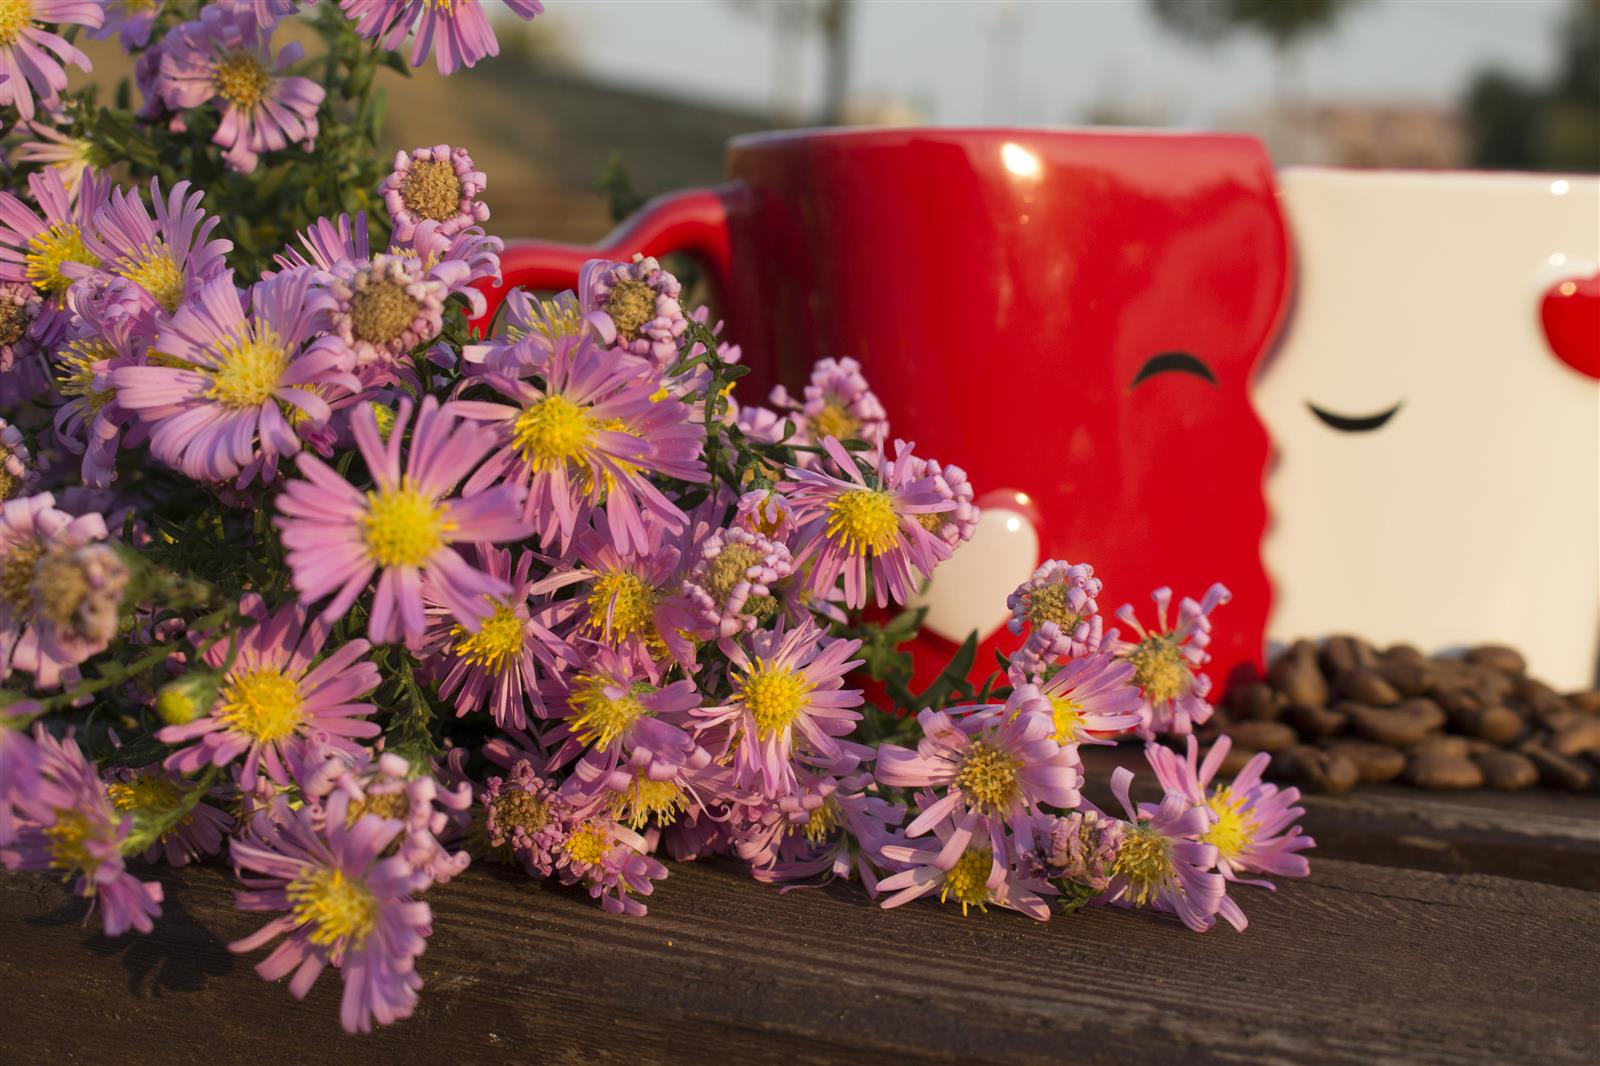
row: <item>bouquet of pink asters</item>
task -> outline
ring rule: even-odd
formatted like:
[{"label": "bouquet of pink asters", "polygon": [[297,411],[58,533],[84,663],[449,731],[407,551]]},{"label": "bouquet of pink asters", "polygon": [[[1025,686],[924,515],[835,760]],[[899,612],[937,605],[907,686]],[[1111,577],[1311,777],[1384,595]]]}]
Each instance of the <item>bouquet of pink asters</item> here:
[{"label": "bouquet of pink asters", "polygon": [[[164,897],[156,866],[216,857],[237,871],[237,905],[265,922],[234,951],[271,948],[256,969],[302,997],[329,964],[343,975],[342,1024],[355,1032],[410,1015],[432,917],[425,896],[478,861],[582,886],[609,912],[638,916],[671,861],[730,855],[764,883],[856,878],[886,908],[928,895],[969,908],[1007,907],[1040,919],[1090,903],[1152,908],[1202,932],[1221,918],[1245,927],[1229,884],[1307,873],[1296,792],[1263,782],[1259,755],[1227,784],[1215,783],[1227,741],[1201,758],[1191,730],[1210,716],[1204,650],[1221,586],[1177,606],[1159,589],[1157,626],[1104,631],[1091,567],[1048,561],[1009,598],[1020,647],[982,687],[969,684],[974,638],[930,689],[912,694],[902,652],[920,612],[872,624],[861,611],[907,603],[973,532],[978,516],[965,474],[898,439],[853,359],[821,359],[801,397],[777,390],[766,407],[739,403],[740,356],[705,307],[685,308],[680,281],[653,259],[588,263],[575,290],[547,300],[513,291],[487,331],[485,287],[499,279],[500,240],[484,232],[486,179],[464,150],[443,145],[403,154],[369,194],[388,222],[351,210],[315,219],[260,267],[217,233],[249,231],[250,218],[219,218],[193,183],[114,182],[95,166],[46,164],[0,196],[0,860],[69,879],[111,935],[152,929]],[[1107,813],[1082,798],[1080,747],[1128,731],[1187,735],[1187,752],[1147,749],[1164,799],[1136,806],[1125,769],[1110,782],[1122,809]],[[156,36],[162,76],[190,70],[205,35],[260,49],[288,2],[206,9]],[[409,5],[346,0],[349,37],[405,38]],[[234,169],[296,146],[240,134],[250,109],[210,127],[240,135],[212,148]],[[163,105],[181,115],[212,98],[176,90]],[[90,24],[87,5],[58,0],[56,17]],[[861,678],[884,682],[885,706],[867,703]]]}]

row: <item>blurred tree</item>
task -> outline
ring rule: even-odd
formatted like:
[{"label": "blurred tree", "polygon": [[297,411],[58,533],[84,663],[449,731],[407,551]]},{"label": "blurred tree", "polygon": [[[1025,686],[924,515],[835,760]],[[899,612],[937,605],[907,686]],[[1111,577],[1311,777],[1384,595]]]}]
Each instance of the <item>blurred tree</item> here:
[{"label": "blurred tree", "polygon": [[819,36],[823,45],[824,61],[822,102],[816,121],[824,125],[842,124],[850,83],[850,48],[855,0],[728,0],[736,9],[769,22],[773,29],[774,63],[773,122],[786,125],[797,120],[793,91],[797,81],[794,60],[802,39],[813,32]]},{"label": "blurred tree", "polygon": [[1485,167],[1590,171],[1600,170],[1600,0],[1575,0],[1558,33],[1561,51],[1561,65],[1548,85],[1531,84],[1499,70],[1484,70],[1474,79],[1464,103],[1472,144],[1472,163]]}]

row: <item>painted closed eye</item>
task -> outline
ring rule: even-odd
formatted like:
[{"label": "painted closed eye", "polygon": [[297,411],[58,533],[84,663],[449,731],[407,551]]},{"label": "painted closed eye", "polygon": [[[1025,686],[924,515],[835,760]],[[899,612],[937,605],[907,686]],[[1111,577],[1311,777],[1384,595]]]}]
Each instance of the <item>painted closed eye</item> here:
[{"label": "painted closed eye", "polygon": [[1397,403],[1386,410],[1367,415],[1344,415],[1321,408],[1310,401],[1306,401],[1307,406],[1313,415],[1330,428],[1347,433],[1371,432],[1382,428],[1401,408],[1403,401]]},{"label": "painted closed eye", "polygon": [[1190,374],[1200,378],[1214,385],[1218,383],[1216,376],[1209,366],[1197,357],[1189,353],[1180,351],[1169,351],[1156,354],[1148,359],[1140,369],[1130,384],[1130,388],[1136,387],[1148,379],[1164,373],[1175,372]]}]

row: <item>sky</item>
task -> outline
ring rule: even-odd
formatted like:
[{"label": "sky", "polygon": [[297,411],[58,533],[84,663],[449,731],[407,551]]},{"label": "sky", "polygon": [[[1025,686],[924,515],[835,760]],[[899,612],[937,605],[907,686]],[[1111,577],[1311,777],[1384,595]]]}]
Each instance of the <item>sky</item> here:
[{"label": "sky", "polygon": [[[1219,124],[1262,107],[1271,95],[1275,68],[1269,49],[1252,39],[1206,48],[1177,39],[1157,24],[1141,0],[857,0],[852,54],[853,95],[912,104],[925,120],[942,124],[1069,123],[1105,107],[1186,127]],[[543,27],[573,53],[582,68],[606,80],[764,111],[776,100],[809,115],[820,100],[821,54],[814,36],[773,33],[772,8],[783,0],[552,0]],[[1370,0],[1304,49],[1295,85],[1305,100],[1448,104],[1457,99],[1475,71],[1491,65],[1538,78],[1556,63],[1556,34],[1567,0]]]}]

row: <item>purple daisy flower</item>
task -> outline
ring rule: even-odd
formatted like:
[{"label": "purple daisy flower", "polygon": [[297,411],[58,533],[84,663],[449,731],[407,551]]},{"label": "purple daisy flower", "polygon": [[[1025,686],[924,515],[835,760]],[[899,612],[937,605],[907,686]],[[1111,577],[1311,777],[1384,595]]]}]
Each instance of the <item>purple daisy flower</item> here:
[{"label": "purple daisy flower", "polygon": [[404,822],[370,813],[348,820],[348,796],[337,792],[329,799],[324,817],[308,806],[293,811],[282,798],[253,820],[249,839],[235,839],[229,847],[234,866],[260,876],[242,878],[248,889],[236,893],[236,907],[246,912],[284,912],[253,934],[228,945],[236,954],[252,951],[283,935],[285,939],[255,969],[265,979],[273,982],[293,972],[288,990],[302,999],[329,963],[343,971],[341,1022],[347,1032],[370,1032],[373,1020],[385,1025],[411,1016],[422,983],[414,964],[424,950],[432,916],[427,904],[410,898],[427,887],[429,878],[399,854],[383,857],[404,831]]},{"label": "purple daisy flower", "polygon": [[85,234],[85,242],[107,272],[134,282],[151,295],[166,316],[172,315],[181,303],[194,298],[201,287],[227,270],[224,257],[233,245],[227,240],[208,240],[220,220],[201,209],[204,191],[196,190],[189,196],[190,182],[178,182],[163,199],[158,178],[151,181],[151,198],[156,214],[153,222],[139,193],[112,190],[108,201],[96,211],[93,229]]},{"label": "purple daisy flower", "polygon": [[337,342],[317,335],[328,304],[305,273],[288,274],[258,283],[251,291],[248,316],[229,271],[204,284],[195,300],[185,304],[161,327],[155,346],[168,358],[163,365],[120,366],[108,374],[119,404],[149,423],[153,455],[201,482],[235,479],[242,489],[258,476],[263,482],[275,479],[280,458],[300,451],[301,441],[296,425],[324,425],[333,412],[318,387],[337,387],[353,393],[362,390]]},{"label": "purple daisy flower", "polygon": [[932,477],[940,494],[955,504],[949,511],[922,514],[918,519],[929,531],[942,540],[953,550],[973,536],[981,513],[973,501],[974,490],[963,469],[955,465],[943,466],[935,460],[919,460],[920,466],[914,464],[911,473],[913,478]]},{"label": "purple daisy flower", "polygon": [[20,699],[0,704],[0,849],[15,840],[17,828],[14,806],[38,792],[42,753],[29,734],[29,727],[42,711],[38,701]]},{"label": "purple daisy flower", "polygon": [[475,550],[480,570],[494,579],[505,581],[512,591],[508,597],[492,601],[492,612],[472,633],[455,620],[427,582],[422,589],[428,601],[431,625],[422,647],[429,672],[438,682],[440,699],[454,699],[458,716],[486,708],[498,727],[527,728],[527,708],[542,716],[539,688],[541,677],[555,674],[563,664],[576,665],[577,657],[549,627],[552,619],[529,609],[529,597],[537,579],[531,574],[535,562],[547,562],[528,550],[517,553],[514,567],[512,551],[479,544]]},{"label": "purple daisy flower", "polygon": [[770,401],[780,410],[789,412],[797,427],[796,443],[816,445],[828,438],[865,440],[881,451],[885,445],[889,429],[887,413],[868,385],[856,360],[846,357],[841,359],[822,358],[813,366],[810,382],[803,390],[804,400],[796,401],[780,386],[774,389]]},{"label": "purple daisy flower", "polygon": [[[163,770],[158,763],[140,769],[124,768],[111,771],[105,789],[113,810],[136,819],[142,816],[164,821],[176,811],[194,785]],[[181,867],[204,856],[219,854],[224,839],[234,826],[234,817],[216,807],[200,801],[158,837],[143,853],[144,861],[152,863],[163,857],[170,866]]]},{"label": "purple daisy flower", "polygon": [[1138,622],[1131,604],[1118,608],[1117,619],[1133,628],[1140,638],[1136,642],[1112,638],[1112,651],[1135,666],[1135,679],[1143,695],[1141,737],[1148,740],[1161,731],[1184,735],[1209,719],[1214,711],[1207,698],[1211,688],[1211,679],[1199,670],[1211,657],[1204,649],[1210,643],[1210,612],[1232,598],[1228,589],[1218,582],[1210,587],[1199,604],[1186,596],[1180,603],[1175,626],[1168,628],[1168,612],[1173,592],[1165,586],[1151,593],[1159,614],[1157,628],[1147,631]]},{"label": "purple daisy flower", "polygon": [[778,609],[770,586],[791,575],[794,566],[787,546],[738,527],[717,530],[700,542],[699,553],[682,588],[706,635],[717,639],[752,631]]},{"label": "purple daisy flower", "polygon": [[[440,40],[434,61],[440,74],[448,76],[463,66],[471,67],[484,57],[498,55],[499,46],[491,24],[479,0],[456,0],[442,5],[431,0],[339,0],[346,17],[356,22],[356,33],[377,42],[383,50],[396,51],[409,33],[416,32],[410,62],[413,67],[421,67],[433,46],[436,35]],[[503,6],[519,18],[530,20],[544,10],[541,0],[502,0]]]},{"label": "purple daisy flower", "polygon": [[571,811],[565,800],[558,795],[552,783],[539,777],[528,760],[519,759],[506,777],[490,777],[480,802],[484,810],[486,836],[492,847],[506,849],[523,864],[531,876],[549,877],[554,874],[558,850],[571,828]]},{"label": "purple daisy flower", "polygon": [[622,825],[608,819],[597,817],[582,822],[572,828],[558,848],[557,873],[569,884],[586,883],[593,898],[599,899],[606,912],[639,916],[646,914],[646,907],[635,896],[652,895],[654,882],[665,878],[669,873],[664,865],[647,854],[649,846],[643,837]]},{"label": "purple daisy flower", "polygon": [[1013,662],[1008,676],[1014,686],[1032,683],[1050,704],[1055,740],[1062,745],[1079,743],[1115,744],[1111,737],[1137,727],[1143,721],[1138,712],[1142,699],[1133,681],[1133,666],[1108,654],[1097,654],[1067,661],[1044,681],[1036,674],[1030,678]]},{"label": "purple daisy flower", "polygon": [[697,711],[703,733],[715,730],[723,734],[723,754],[732,753],[736,785],[773,798],[793,791],[796,785],[796,762],[827,766],[847,760],[847,750],[838,739],[848,735],[862,716],[855,710],[864,700],[861,690],[843,688],[843,677],[863,661],[850,658],[860,647],[860,640],[829,639],[815,623],[808,620],[795,628],[783,625],[749,634],[745,644],[724,640],[720,645],[730,660],[731,693],[726,704]]},{"label": "purple daisy flower", "polygon": [[444,302],[450,291],[446,281],[432,277],[418,258],[380,254],[368,259],[343,261],[333,266],[329,290],[333,296],[332,331],[352,355],[355,366],[388,365],[439,334],[442,328]]},{"label": "purple daisy flower", "polygon": [[21,429],[0,418],[0,503],[30,493],[39,476]]},{"label": "purple daisy flower", "polygon": [[486,222],[490,216],[488,206],[478,199],[486,186],[487,176],[476,168],[469,153],[464,149],[442,144],[396,153],[393,168],[379,189],[394,227],[392,240],[402,243],[411,242],[422,222],[434,222],[440,235],[450,237],[475,224]]},{"label": "purple daisy flower", "polygon": [[1243,914],[1226,894],[1226,880],[1213,870],[1219,857],[1215,846],[1200,841],[1212,822],[1207,807],[1191,805],[1181,793],[1168,792],[1161,803],[1142,814],[1129,799],[1129,787],[1134,775],[1125,766],[1114,769],[1110,786],[1128,816],[1106,893],[1096,901],[1124,907],[1149,907],[1178,916],[1191,931],[1206,932],[1219,913],[1242,931],[1246,923]]},{"label": "purple daisy flower", "polygon": [[874,477],[870,482],[863,476],[853,455],[831,436],[822,445],[844,477],[821,470],[788,468],[789,479],[778,486],[793,502],[796,520],[801,526],[795,560],[797,568],[810,564],[809,583],[812,592],[825,595],[843,573],[846,605],[857,609],[867,602],[869,561],[870,583],[877,606],[906,602],[951,550],[946,543],[928,531],[921,517],[953,510],[956,505],[932,477],[915,478],[912,471],[916,459],[910,446],[898,441],[893,462],[884,455],[873,455]]},{"label": "purple daisy flower", "polygon": [[439,223],[428,220],[420,224],[409,242],[393,241],[390,250],[392,254],[419,257],[431,277],[442,280],[447,284],[450,294],[462,297],[466,302],[469,317],[480,317],[486,312],[487,303],[477,283],[484,281],[501,282],[500,255],[505,245],[500,238],[488,235],[479,226],[470,226],[447,236]]},{"label": "purple daisy flower", "polygon": [[100,543],[108,536],[103,517],[95,512],[74,517],[56,509],[50,493],[6,500],[0,507],[0,679],[16,669],[32,674],[35,686],[44,690],[59,686],[64,672],[103,650],[116,634],[123,593],[129,572],[111,547]]},{"label": "purple daisy flower", "polygon": [[109,199],[110,179],[91,169],[84,172],[76,198],[68,194],[59,171],[51,168],[28,175],[30,198],[42,213],[9,192],[0,192],[0,280],[30,284],[44,301],[41,312],[29,335],[41,338],[54,335],[55,320],[65,306],[67,291],[76,280],[101,265],[84,238],[93,231],[95,212]]},{"label": "purple daisy flower", "polygon": [[0,6],[0,105],[15,106],[24,120],[33,120],[37,103],[49,112],[60,107],[60,93],[68,84],[63,64],[71,64],[85,71],[92,71],[92,64],[86,55],[44,24],[72,24],[94,29],[101,26],[105,13],[98,0],[15,0]]},{"label": "purple daisy flower", "polygon": [[772,541],[788,542],[798,528],[794,515],[794,507],[787,497],[773,489],[755,489],[743,494],[737,502],[734,523],[737,527],[760,535]]},{"label": "purple daisy flower", "polygon": [[1310,863],[1297,852],[1316,846],[1295,822],[1304,815],[1304,809],[1293,805],[1301,798],[1298,788],[1281,789],[1260,779],[1270,760],[1268,753],[1257,752],[1229,784],[1211,785],[1233,742],[1226,736],[1219,737],[1201,762],[1195,737],[1188,735],[1186,755],[1182,760],[1174,752],[1153,743],[1146,746],[1146,756],[1165,790],[1182,794],[1193,805],[1207,807],[1213,822],[1199,840],[1218,849],[1217,867],[1224,879],[1273,888],[1270,881],[1241,879],[1240,873],[1259,872],[1291,877],[1307,877]]},{"label": "purple daisy flower", "polygon": [[49,870],[74,879],[73,891],[100,907],[104,933],[116,937],[131,928],[147,934],[160,913],[163,890],[158,882],[142,882],[126,871],[121,846],[133,828],[133,818],[116,812],[108,798],[106,786],[93,766],[86,760],[71,734],[61,741],[36,726],[33,739],[39,754],[37,790],[17,797],[20,816],[11,843],[0,849],[0,858],[9,870]]},{"label": "purple daisy flower", "polygon": [[470,497],[498,481],[527,488],[524,517],[536,521],[541,543],[566,549],[582,520],[604,499],[611,533],[620,551],[644,537],[647,514],[673,532],[683,528],[687,516],[648,480],[650,473],[692,482],[705,482],[709,476],[700,457],[704,442],[704,428],[693,423],[689,406],[671,397],[658,398],[656,380],[640,362],[583,336],[560,338],[541,372],[544,385],[493,373],[481,379],[515,404],[460,401],[461,415],[498,425],[504,445],[469,478],[464,491]]},{"label": "purple daisy flower", "polygon": [[223,157],[229,168],[246,174],[254,170],[261,152],[280,150],[295,141],[310,150],[318,131],[317,113],[326,91],[312,79],[282,74],[304,57],[299,43],[290,43],[273,56],[270,47],[270,31],[263,28],[251,5],[212,5],[201,9],[199,19],[175,27],[162,42],[158,91],[166,106],[178,111],[210,104],[222,110],[221,121],[212,142],[224,149]]},{"label": "purple daisy flower", "polygon": [[870,896],[876,899],[882,870],[899,868],[882,854],[885,846],[896,842],[895,828],[903,819],[906,809],[873,793],[871,772],[859,771],[841,777],[825,776],[803,785],[792,801],[793,812],[785,819],[781,840],[751,870],[754,879],[768,883],[794,882],[821,876],[825,879],[858,877]]},{"label": "purple daisy flower", "polygon": [[1116,860],[1122,845],[1126,823],[1091,808],[1072,812],[1065,816],[1046,818],[1037,835],[1039,849],[1033,855],[1044,875],[1053,880],[1067,880],[1083,886],[1096,893],[1104,893],[1112,880]]},{"label": "purple daisy flower", "polygon": [[162,11],[162,3],[158,0],[100,0],[104,13],[104,22],[88,35],[94,40],[104,40],[114,35],[118,37],[121,48],[126,53],[134,49],[141,49],[148,45],[155,22]]},{"label": "purple daisy flower", "polygon": [[186,724],[166,726],[156,734],[162,742],[179,748],[165,759],[166,768],[190,776],[207,765],[224,766],[243,756],[240,784],[246,790],[254,789],[261,769],[274,783],[288,784],[290,757],[298,757],[308,737],[320,732],[329,747],[354,754],[361,749],[355,738],[374,737],[382,730],[366,718],[377,709],[371,704],[355,702],[375,689],[380,679],[376,666],[364,659],[371,645],[363,639],[352,639],[319,660],[329,635],[329,627],[320,620],[307,621],[305,610],[291,603],[269,616],[258,597],[248,596],[241,609],[255,621],[232,641],[218,641],[205,653],[205,663],[216,669],[226,664],[233,647],[232,665],[220,683],[216,699],[206,714]]},{"label": "purple daisy flower", "polygon": [[884,855],[905,867],[880,881],[877,889],[886,895],[880,905],[887,910],[938,891],[940,902],[960,902],[964,917],[973,906],[984,912],[991,903],[1042,921],[1049,919],[1049,906],[1043,897],[1056,891],[1044,881],[1031,878],[1008,866],[986,840],[958,839],[958,833],[945,823],[936,826],[936,845],[920,849],[894,843],[884,846]]},{"label": "purple daisy flower", "polygon": [[598,259],[587,262],[580,271],[577,292],[582,311],[607,343],[651,362],[660,369],[670,365],[677,357],[678,340],[688,328],[689,321],[679,301],[682,285],[653,258],[636,255],[633,261],[624,263]]},{"label": "purple daisy flower", "polygon": [[305,231],[298,234],[300,243],[304,250],[290,246],[274,256],[274,261],[285,271],[313,267],[324,272],[331,272],[339,265],[367,260],[370,255],[367,220],[364,212],[357,212],[353,219],[347,214],[341,214],[334,220],[319,216]]},{"label": "purple daisy flower", "polygon": [[[558,728],[546,737],[549,744],[559,745],[550,760],[551,768],[562,766],[581,751],[589,755],[585,784],[624,794],[632,792],[631,771],[644,772],[652,781],[667,781],[683,766],[701,766],[710,761],[685,729],[702,700],[692,681],[681,680],[660,687],[642,675],[628,658],[608,648],[598,648],[582,671],[565,680],[561,692],[551,697],[552,709],[563,718]],[[619,773],[613,781],[604,780],[606,774]],[[618,773],[622,766],[630,772]]]},{"label": "purple daisy flower", "polygon": [[86,486],[105,489],[113,482],[119,446],[126,428],[138,418],[117,402],[117,393],[110,380],[113,369],[143,364],[155,335],[155,299],[131,281],[97,272],[74,285],[69,294],[74,317],[66,342],[56,349],[52,357],[56,391],[66,400],[56,411],[53,421],[56,438],[67,450],[82,455],[80,474]]},{"label": "purple daisy flower", "polygon": [[33,122],[28,124],[29,131],[42,140],[23,142],[17,145],[15,158],[19,162],[53,169],[58,173],[69,199],[76,196],[86,170],[98,161],[104,166],[105,161],[94,143],[84,138],[72,137],[45,123]]},{"label": "purple daisy flower", "polygon": [[32,286],[22,282],[0,281],[0,375],[8,375],[20,364],[26,365],[44,352],[45,346],[36,326],[44,309],[44,300]]},{"label": "purple daisy flower", "polygon": [[1102,641],[1102,625],[1096,600],[1102,586],[1089,564],[1071,564],[1061,560],[1048,560],[1037,568],[1029,579],[1008,596],[1007,603],[1012,615],[1007,625],[1014,634],[1021,634],[1025,626],[1029,629],[1029,641],[1013,658],[1027,673],[1035,673],[1058,658],[1075,658],[1097,651]]},{"label": "purple daisy flower", "polygon": [[907,836],[919,836],[949,820],[954,823],[946,847],[961,850],[973,836],[987,837],[991,850],[1008,860],[1012,846],[1004,832],[1008,826],[1019,839],[1029,837],[1031,816],[1044,804],[1068,810],[1078,804],[1082,771],[1075,746],[1058,744],[1051,705],[1034,686],[1021,684],[1012,691],[1005,704],[921,711],[917,719],[924,735],[915,751],[891,744],[879,745],[876,762],[876,779],[885,786],[943,789],[943,795],[931,798],[907,828]]},{"label": "purple daisy flower", "polygon": [[322,617],[333,620],[343,616],[378,573],[379,577],[368,623],[368,635],[380,644],[401,638],[414,645],[424,637],[427,622],[422,587],[425,578],[451,614],[473,632],[493,613],[493,603],[511,595],[509,583],[470,566],[453,545],[460,543],[500,543],[528,537],[531,527],[521,519],[521,492],[516,485],[502,485],[467,498],[450,496],[455,486],[494,445],[494,433],[489,429],[458,423],[456,409],[429,396],[422,401],[403,470],[400,454],[412,411],[411,400],[403,399],[385,440],[371,404],[359,405],[350,419],[351,432],[375,486],[364,494],[319,459],[303,453],[298,461],[302,478],[290,480],[278,500],[278,526],[301,602],[308,605],[333,595]]}]

